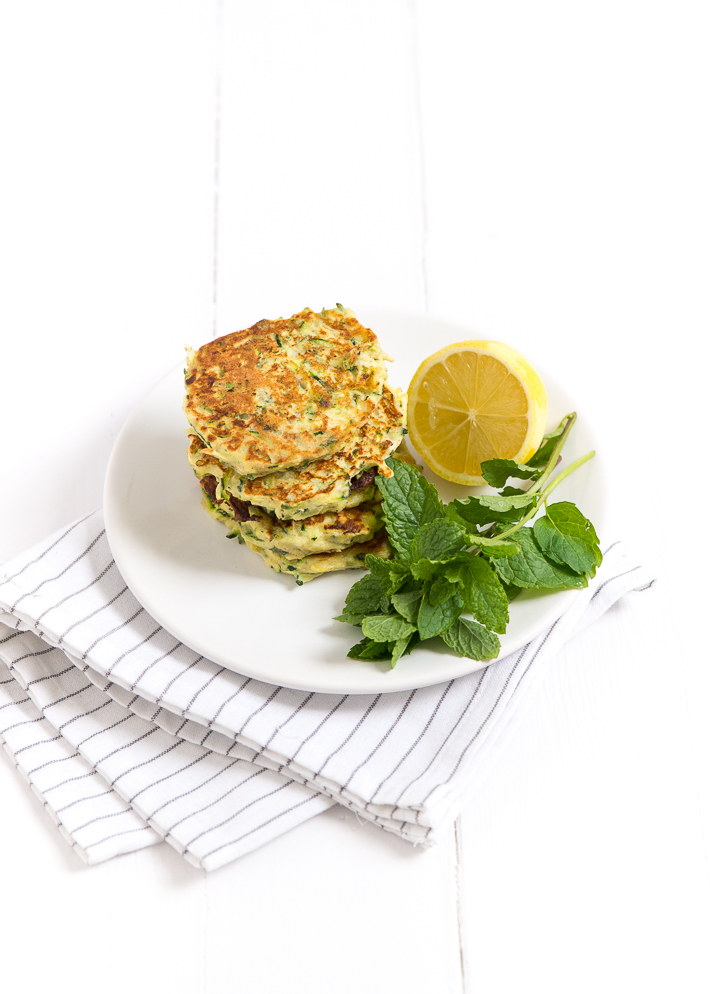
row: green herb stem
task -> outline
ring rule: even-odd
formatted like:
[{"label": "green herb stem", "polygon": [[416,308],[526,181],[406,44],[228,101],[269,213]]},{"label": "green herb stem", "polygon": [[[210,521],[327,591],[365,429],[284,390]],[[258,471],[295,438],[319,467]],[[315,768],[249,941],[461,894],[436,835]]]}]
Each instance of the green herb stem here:
[{"label": "green herb stem", "polygon": [[595,450],[591,450],[579,458],[554,478],[540,496],[544,502],[550,493],[570,474],[590,459],[596,455]]},{"label": "green herb stem", "polygon": [[526,491],[528,494],[535,493],[541,490],[544,484],[554,470],[561,451],[565,444],[577,417],[576,412],[572,412],[564,417],[561,421],[568,421],[559,439],[552,452],[544,471],[535,483]]},{"label": "green herb stem", "polygon": [[546,500],[549,495],[567,476],[590,459],[595,456],[595,450],[591,450],[571,464],[557,476],[556,476],[540,495],[538,499],[528,513],[518,522],[510,528],[496,536],[496,538],[505,538],[517,531],[527,523],[538,511],[541,504]]}]

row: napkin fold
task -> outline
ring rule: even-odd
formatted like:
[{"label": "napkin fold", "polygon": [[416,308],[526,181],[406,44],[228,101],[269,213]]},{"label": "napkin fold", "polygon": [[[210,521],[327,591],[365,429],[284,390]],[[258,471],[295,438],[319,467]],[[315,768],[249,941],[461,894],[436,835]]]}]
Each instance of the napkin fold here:
[{"label": "napkin fold", "polygon": [[415,844],[431,844],[448,828],[485,769],[485,755],[499,741],[555,653],[627,592],[648,588],[655,578],[617,543],[608,548],[596,577],[554,624],[525,647],[467,676],[414,691],[363,695],[329,695],[272,686],[234,673],[191,650],[165,631],[133,597],[113,561],[99,511],[64,529],[0,567],[0,739],[68,843],[90,864],[165,840],[193,865],[213,870],[337,803]]}]

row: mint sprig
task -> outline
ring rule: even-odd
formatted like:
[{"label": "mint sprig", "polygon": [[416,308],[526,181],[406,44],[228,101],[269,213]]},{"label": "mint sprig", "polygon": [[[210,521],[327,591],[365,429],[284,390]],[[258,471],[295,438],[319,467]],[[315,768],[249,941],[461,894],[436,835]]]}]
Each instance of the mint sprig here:
[{"label": "mint sprig", "polygon": [[551,478],[576,418],[574,413],[563,418],[559,426],[543,438],[541,445],[526,465],[502,458],[482,462],[482,475],[499,494],[473,496],[443,504],[435,487],[413,466],[393,458],[386,460],[394,475],[375,477],[382,499],[383,515],[394,556],[387,561],[371,555],[365,559],[370,573],[353,585],[338,620],[361,628],[365,637],[350,650],[348,656],[366,660],[390,660],[391,666],[423,640],[439,637],[457,654],[477,660],[495,659],[501,650],[498,636],[506,631],[509,603],[522,589],[553,590],[584,587],[603,559],[594,527],[571,501],[547,505],[548,497],[565,477],[595,454],[591,451]]}]

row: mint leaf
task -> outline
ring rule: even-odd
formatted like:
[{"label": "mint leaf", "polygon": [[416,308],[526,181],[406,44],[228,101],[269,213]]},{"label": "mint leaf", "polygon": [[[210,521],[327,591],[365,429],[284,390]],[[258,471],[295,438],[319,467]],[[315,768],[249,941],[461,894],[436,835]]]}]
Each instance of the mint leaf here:
[{"label": "mint leaf", "polygon": [[365,566],[370,569],[371,573],[380,579],[385,594],[390,596],[401,587],[409,575],[409,568],[407,564],[394,559],[384,560],[374,555],[368,554],[365,559]]},{"label": "mint leaf", "polygon": [[450,580],[459,582],[463,597],[465,609],[479,622],[494,632],[505,633],[508,621],[508,597],[494,569],[482,557],[469,557],[467,562],[458,563],[452,568],[447,568],[447,576]]},{"label": "mint leaf", "polygon": [[459,526],[465,531],[469,531],[472,522],[468,521],[460,514],[458,512],[455,506],[456,500],[444,505],[444,513],[446,518]]},{"label": "mint leaf", "polygon": [[411,569],[411,574],[415,579],[426,580],[432,579],[435,575],[439,573],[441,566],[441,562],[424,559],[412,564]]},{"label": "mint leaf", "polygon": [[410,545],[409,554],[411,561],[415,563],[421,560],[442,561],[450,557],[466,546],[466,533],[454,522],[443,518],[428,522],[421,527]]},{"label": "mint leaf", "polygon": [[365,660],[378,660],[387,658],[391,655],[387,644],[378,642],[368,638],[365,638],[351,648],[347,655],[351,658],[357,658]]},{"label": "mint leaf", "polygon": [[[413,578],[419,580],[431,580],[438,576],[452,564],[469,561],[473,554],[465,549],[443,561],[437,561],[421,560],[411,565],[410,570]],[[521,546],[507,539],[494,543],[480,545],[481,550],[487,557],[494,558],[501,556],[511,556],[519,552]],[[467,541],[477,545],[480,543],[474,541],[474,536],[468,534]]]},{"label": "mint leaf", "polygon": [[518,597],[522,591],[523,588],[508,584],[501,580],[501,584],[506,594],[509,603]]},{"label": "mint leaf", "polygon": [[554,562],[545,555],[535,541],[532,528],[524,527],[514,534],[516,539],[522,550],[514,556],[494,560],[493,565],[502,581],[509,584],[525,588],[553,588],[586,587],[587,578],[574,572],[568,567]]},{"label": "mint leaf", "polygon": [[393,668],[398,660],[402,656],[410,653],[420,640],[418,634],[414,633],[394,641],[384,642],[376,641],[370,638],[364,638],[349,650],[348,657],[372,661],[376,661],[391,658],[391,668]]},{"label": "mint leaf", "polygon": [[[369,574],[356,582],[347,594],[345,604],[345,611],[335,620],[341,620],[351,624],[359,625],[364,616],[387,611],[389,604],[389,599],[385,592],[381,579],[373,574]],[[359,620],[351,620],[355,617]]]},{"label": "mint leaf", "polygon": [[522,479],[529,479],[540,475],[540,469],[536,468],[508,459],[494,459],[481,462],[481,474],[488,484],[497,489],[502,488],[509,478]]},{"label": "mint leaf", "polygon": [[456,619],[447,631],[442,632],[442,637],[446,644],[458,654],[476,660],[483,661],[496,658],[500,651],[500,642],[496,635],[490,632],[480,624],[465,618]]},{"label": "mint leaf", "polygon": [[486,495],[475,498],[469,498],[469,500],[475,499],[482,507],[487,508],[498,513],[508,513],[513,510],[526,509],[538,498],[535,494],[526,494],[524,493],[505,496],[495,495]]},{"label": "mint leaf", "polygon": [[419,601],[422,596],[422,589],[409,592],[394,594],[391,599],[395,610],[409,622],[415,623],[419,607]]},{"label": "mint leaf", "polygon": [[544,435],[541,444],[538,449],[528,461],[527,465],[531,467],[543,467],[547,464],[558,441],[568,423],[568,418],[565,418],[558,427],[551,432]]},{"label": "mint leaf", "polygon": [[491,537],[469,533],[467,540],[470,544],[480,547],[482,553],[492,558],[497,558],[503,556],[510,556],[515,554],[520,551],[520,548],[514,540]]},{"label": "mint leaf", "polygon": [[360,626],[364,616],[363,614],[359,614],[345,610],[339,615],[334,617],[333,620],[349,624],[356,626]]},{"label": "mint leaf", "polygon": [[427,595],[430,603],[435,606],[443,603],[457,593],[453,585],[456,581],[450,579],[448,572],[443,572],[434,578],[428,589]]},{"label": "mint leaf", "polygon": [[386,478],[379,474],[375,478],[383,497],[383,511],[389,539],[391,543],[404,560],[408,560],[410,546],[420,527],[428,523],[444,516],[443,507],[437,490],[418,470],[404,462],[391,457],[385,461],[393,472],[393,477]]},{"label": "mint leaf", "polygon": [[453,506],[453,511],[461,518],[468,523],[480,525],[496,522],[509,524],[517,522],[538,497],[537,494],[517,494],[504,497],[496,495],[484,496],[471,496],[463,500],[456,500],[450,503],[447,507]]},{"label": "mint leaf", "polygon": [[548,506],[546,515],[535,521],[533,528],[535,538],[543,552],[557,563],[566,565],[577,572],[593,576],[602,559],[598,538],[591,522],[585,518],[575,505],[569,502],[561,502]]},{"label": "mint leaf", "polygon": [[379,642],[395,641],[413,634],[416,629],[414,625],[395,615],[374,615],[363,618],[362,629],[365,636]]},{"label": "mint leaf", "polygon": [[411,652],[411,648],[420,640],[412,634],[399,639],[393,643],[389,642],[389,647],[391,654],[391,668],[394,668],[398,660],[405,654]]},{"label": "mint leaf", "polygon": [[414,647],[420,643],[421,639],[418,632],[416,632],[406,638],[406,645],[396,658],[393,657],[398,648],[404,640],[401,639],[394,643],[389,643],[390,650],[392,653],[393,658],[392,667],[393,668],[396,662],[401,656],[410,654]]},{"label": "mint leaf", "polygon": [[437,603],[432,603],[428,595],[429,591],[425,588],[424,594],[421,601],[417,619],[419,633],[422,639],[429,638],[440,634],[447,629],[460,614],[463,609],[463,600],[460,594],[454,590],[447,600]]},{"label": "mint leaf", "polygon": [[[395,565],[399,565],[393,560],[387,560],[371,554],[365,556],[365,564],[372,574],[383,580],[387,581],[391,575],[392,569]],[[405,574],[408,567],[403,567]]]}]

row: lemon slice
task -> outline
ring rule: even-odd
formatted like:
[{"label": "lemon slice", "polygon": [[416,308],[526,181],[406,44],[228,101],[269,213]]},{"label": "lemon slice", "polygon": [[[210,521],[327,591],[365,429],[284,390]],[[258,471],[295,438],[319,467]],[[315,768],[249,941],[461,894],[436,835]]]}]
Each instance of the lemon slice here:
[{"label": "lemon slice", "polygon": [[416,450],[431,469],[446,480],[470,486],[483,484],[480,462],[494,458],[512,459],[524,463],[534,454],[542,439],[546,425],[547,399],[543,383],[528,361],[515,350],[500,342],[476,340],[452,344],[440,350],[425,360],[414,375],[408,391],[408,429]]}]

